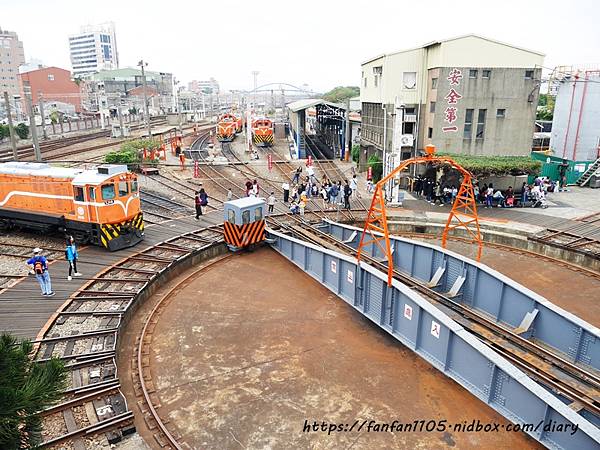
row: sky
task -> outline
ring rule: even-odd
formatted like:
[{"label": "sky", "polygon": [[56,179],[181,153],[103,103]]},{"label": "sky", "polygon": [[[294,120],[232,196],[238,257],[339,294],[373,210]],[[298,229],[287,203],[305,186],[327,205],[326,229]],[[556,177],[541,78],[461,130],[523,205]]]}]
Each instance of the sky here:
[{"label": "sky", "polygon": [[17,32],[24,45],[26,59],[35,58],[47,65],[69,69],[68,36],[78,32],[81,25],[115,21],[120,67],[135,66],[141,58],[148,62],[148,69],[172,73],[183,83],[215,77],[223,90],[237,89],[248,90],[253,88],[252,71],[259,71],[258,85],[269,83],[307,84],[315,91],[323,92],[339,85],[360,85],[360,63],[379,54],[418,46],[431,41],[473,33],[547,54],[543,65],[550,68],[557,65],[600,66],[600,28],[597,23],[600,12],[600,1],[581,0],[571,6],[568,2],[549,0],[544,2],[471,0],[421,1],[341,0],[182,1],[129,0],[90,2],[78,0],[0,0],[0,28]]}]

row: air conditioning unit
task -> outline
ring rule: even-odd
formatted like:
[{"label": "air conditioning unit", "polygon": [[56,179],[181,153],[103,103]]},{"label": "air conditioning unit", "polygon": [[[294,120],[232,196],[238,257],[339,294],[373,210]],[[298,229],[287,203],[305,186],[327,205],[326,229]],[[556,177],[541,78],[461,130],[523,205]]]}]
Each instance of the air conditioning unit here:
[{"label": "air conditioning unit", "polygon": [[400,138],[400,145],[403,147],[408,147],[413,145],[414,138],[412,134],[403,134]]}]

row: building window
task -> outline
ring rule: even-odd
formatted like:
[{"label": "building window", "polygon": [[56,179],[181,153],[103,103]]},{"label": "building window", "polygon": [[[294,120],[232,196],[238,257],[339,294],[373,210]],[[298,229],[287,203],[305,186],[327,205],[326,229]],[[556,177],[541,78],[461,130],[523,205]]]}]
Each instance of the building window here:
[{"label": "building window", "polygon": [[470,69],[469,72],[469,78],[477,78],[478,72],[478,70],[474,69]]},{"label": "building window", "polygon": [[472,137],[472,126],[474,109],[466,109],[465,120],[463,136],[464,139],[469,139],[469,141]]},{"label": "building window", "polygon": [[489,79],[491,76],[491,70],[489,69],[486,69],[482,70],[482,78],[487,79]]},{"label": "building window", "polygon": [[428,138],[431,139],[432,139],[433,132],[433,128],[431,127],[429,127],[428,130]]},{"label": "building window", "polygon": [[497,109],[496,116],[498,118],[504,118],[505,116],[505,109]]},{"label": "building window", "polygon": [[476,139],[484,139],[485,126],[486,114],[487,110],[485,109],[480,109],[478,112],[478,116],[476,134]]},{"label": "building window", "polygon": [[366,89],[367,85],[367,79],[365,76],[364,81],[364,86]]},{"label": "building window", "polygon": [[438,78],[432,78],[432,83],[431,87],[432,89],[436,89],[437,87]]},{"label": "building window", "polygon": [[532,70],[526,70],[525,73],[525,79],[532,79],[534,74],[534,71]]},{"label": "building window", "polygon": [[435,110],[436,102],[432,102],[434,101],[430,102],[430,113],[435,113]]},{"label": "building window", "polygon": [[374,87],[378,87],[378,77],[376,74],[374,77]]},{"label": "building window", "polygon": [[404,89],[415,89],[416,87],[416,72],[404,72],[403,75],[403,85]]},{"label": "building window", "polygon": [[405,108],[405,114],[415,114],[415,108],[413,107],[409,107]]},{"label": "building window", "polygon": [[53,74],[49,74],[47,75],[48,81],[54,81],[54,76]]}]

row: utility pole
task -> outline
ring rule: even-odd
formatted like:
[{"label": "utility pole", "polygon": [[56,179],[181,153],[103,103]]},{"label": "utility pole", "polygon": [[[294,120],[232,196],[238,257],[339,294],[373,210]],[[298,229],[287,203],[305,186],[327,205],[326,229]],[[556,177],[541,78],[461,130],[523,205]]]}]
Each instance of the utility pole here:
[{"label": "utility pole", "polygon": [[34,150],[35,158],[37,162],[41,162],[42,158],[38,139],[37,132],[37,126],[35,120],[35,115],[33,111],[32,101],[31,96],[31,89],[29,81],[24,81],[24,92],[28,111],[30,127]]},{"label": "utility pole", "polygon": [[15,161],[18,161],[18,156],[17,149],[15,132],[13,124],[9,100],[9,96],[7,91],[4,91],[4,99],[5,101],[8,120],[9,132],[10,134],[11,144],[13,152],[13,157]]},{"label": "utility pole", "polygon": [[256,111],[256,95],[257,83],[257,79],[259,72],[260,71],[252,71],[253,79],[253,87],[254,97],[253,95],[254,104],[253,106]]},{"label": "utility pole", "polygon": [[122,116],[121,107],[121,99],[119,99],[119,103],[117,105],[117,111],[120,129],[120,134],[121,138],[124,138],[123,120]]},{"label": "utility pole", "polygon": [[42,129],[43,139],[46,140],[48,139],[46,130],[45,125],[44,105],[43,101],[43,97],[41,92],[38,93],[38,98],[40,113],[42,121]]},{"label": "utility pole", "polygon": [[144,101],[145,113],[147,120],[148,133],[148,137],[150,140],[152,136],[151,131],[151,127],[149,111],[148,105],[147,90],[147,83],[145,73],[145,69],[144,67],[148,65],[142,60],[139,61],[138,66],[141,66],[142,77],[143,87],[143,93]]},{"label": "utility pole", "polygon": [[350,116],[350,101],[349,97],[346,101],[346,106],[345,129],[345,141],[342,145],[346,145],[346,150],[350,155],[345,157],[351,161],[352,161],[351,157],[351,149],[352,143],[351,134],[352,136],[349,114]]}]

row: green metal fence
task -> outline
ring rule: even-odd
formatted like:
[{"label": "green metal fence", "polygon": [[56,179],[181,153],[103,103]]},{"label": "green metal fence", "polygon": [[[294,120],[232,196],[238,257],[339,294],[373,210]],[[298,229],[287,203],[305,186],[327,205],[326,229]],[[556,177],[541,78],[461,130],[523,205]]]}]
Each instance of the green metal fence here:
[{"label": "green metal fence", "polygon": [[[559,166],[563,161],[563,159],[555,156],[547,156],[542,153],[532,152],[531,155],[532,159],[537,160],[542,162],[541,176],[546,176],[552,180],[559,180]],[[580,177],[594,161],[578,161],[566,160],[569,165],[566,174],[567,184],[575,184]]]}]

